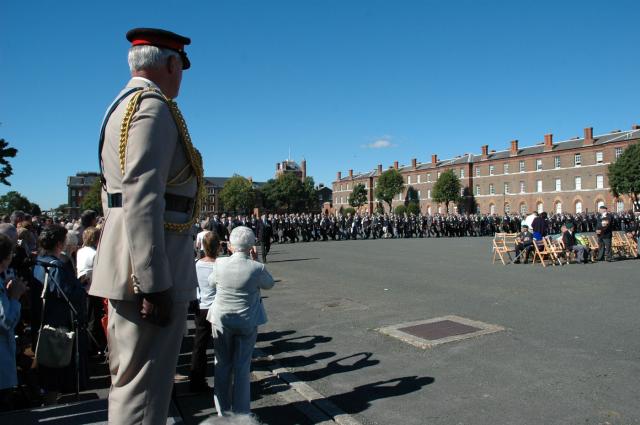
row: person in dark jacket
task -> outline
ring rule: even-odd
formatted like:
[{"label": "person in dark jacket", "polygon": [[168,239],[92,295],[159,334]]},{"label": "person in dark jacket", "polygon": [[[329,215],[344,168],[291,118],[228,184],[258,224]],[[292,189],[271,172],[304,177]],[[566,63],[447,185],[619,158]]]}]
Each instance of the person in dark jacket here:
[{"label": "person in dark jacket", "polygon": [[612,216],[609,214],[606,206],[602,205],[599,209],[599,215],[597,220],[596,231],[599,246],[598,257],[598,261],[602,261],[606,259],[607,262],[613,261],[612,256]]},{"label": "person in dark jacket", "polygon": [[565,249],[568,251],[574,252],[576,256],[576,260],[585,264],[588,263],[588,250],[584,245],[579,244],[575,236],[573,223],[569,222],[564,226],[565,230],[562,234],[562,239]]}]

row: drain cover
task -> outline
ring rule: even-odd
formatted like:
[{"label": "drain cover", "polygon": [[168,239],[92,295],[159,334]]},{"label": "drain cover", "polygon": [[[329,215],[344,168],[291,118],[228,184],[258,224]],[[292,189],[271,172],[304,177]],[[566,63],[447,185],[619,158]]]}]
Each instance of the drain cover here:
[{"label": "drain cover", "polygon": [[401,331],[415,336],[421,338],[429,340],[436,340],[453,336],[466,334],[476,332],[482,330],[479,328],[463,324],[450,320],[442,320],[435,322],[421,324],[399,329]]},{"label": "drain cover", "polygon": [[473,320],[451,315],[417,322],[404,323],[377,329],[382,333],[396,338],[413,345],[422,348],[430,348],[437,345],[483,335],[500,331],[505,329],[503,327]]}]

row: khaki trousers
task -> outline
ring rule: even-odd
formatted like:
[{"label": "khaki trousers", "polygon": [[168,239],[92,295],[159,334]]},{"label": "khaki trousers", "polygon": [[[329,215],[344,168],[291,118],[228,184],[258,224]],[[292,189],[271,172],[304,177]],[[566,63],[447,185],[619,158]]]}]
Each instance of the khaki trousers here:
[{"label": "khaki trousers", "polygon": [[174,304],[171,323],[165,327],[160,327],[141,320],[138,303],[129,301],[109,300],[108,331],[109,362],[111,378],[111,385],[108,402],[108,416],[109,424],[117,425],[140,424],[149,425],[166,424],[177,360],[185,327],[188,302],[178,302]]}]

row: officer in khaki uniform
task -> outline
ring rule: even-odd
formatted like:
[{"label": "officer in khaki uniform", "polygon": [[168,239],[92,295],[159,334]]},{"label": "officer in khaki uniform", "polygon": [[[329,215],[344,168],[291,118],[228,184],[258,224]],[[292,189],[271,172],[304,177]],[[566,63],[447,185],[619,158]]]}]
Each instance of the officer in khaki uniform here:
[{"label": "officer in khaki uniform", "polygon": [[109,108],[103,122],[100,145],[100,157],[104,180],[102,199],[105,215],[104,227],[96,256],[90,294],[109,299],[108,335],[111,384],[109,399],[109,424],[166,424],[175,368],[185,326],[188,302],[196,298],[197,281],[193,256],[193,224],[199,211],[203,180],[202,159],[192,144],[183,118],[172,99],[178,95],[183,70],[191,67],[183,47],[191,43],[188,38],[163,30],[140,28],[127,32],[127,39],[133,44],[128,54],[132,78]]}]

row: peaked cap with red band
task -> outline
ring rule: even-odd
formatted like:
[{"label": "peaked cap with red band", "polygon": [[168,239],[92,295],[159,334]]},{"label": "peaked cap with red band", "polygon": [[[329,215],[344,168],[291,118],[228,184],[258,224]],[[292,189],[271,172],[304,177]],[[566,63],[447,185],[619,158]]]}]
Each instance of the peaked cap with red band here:
[{"label": "peaked cap with red band", "polygon": [[126,36],[127,40],[131,42],[132,46],[145,45],[151,45],[162,48],[173,50],[180,54],[183,64],[183,69],[190,69],[190,62],[184,49],[184,46],[190,44],[191,40],[188,38],[166,30],[150,28],[136,28],[127,32]]}]

